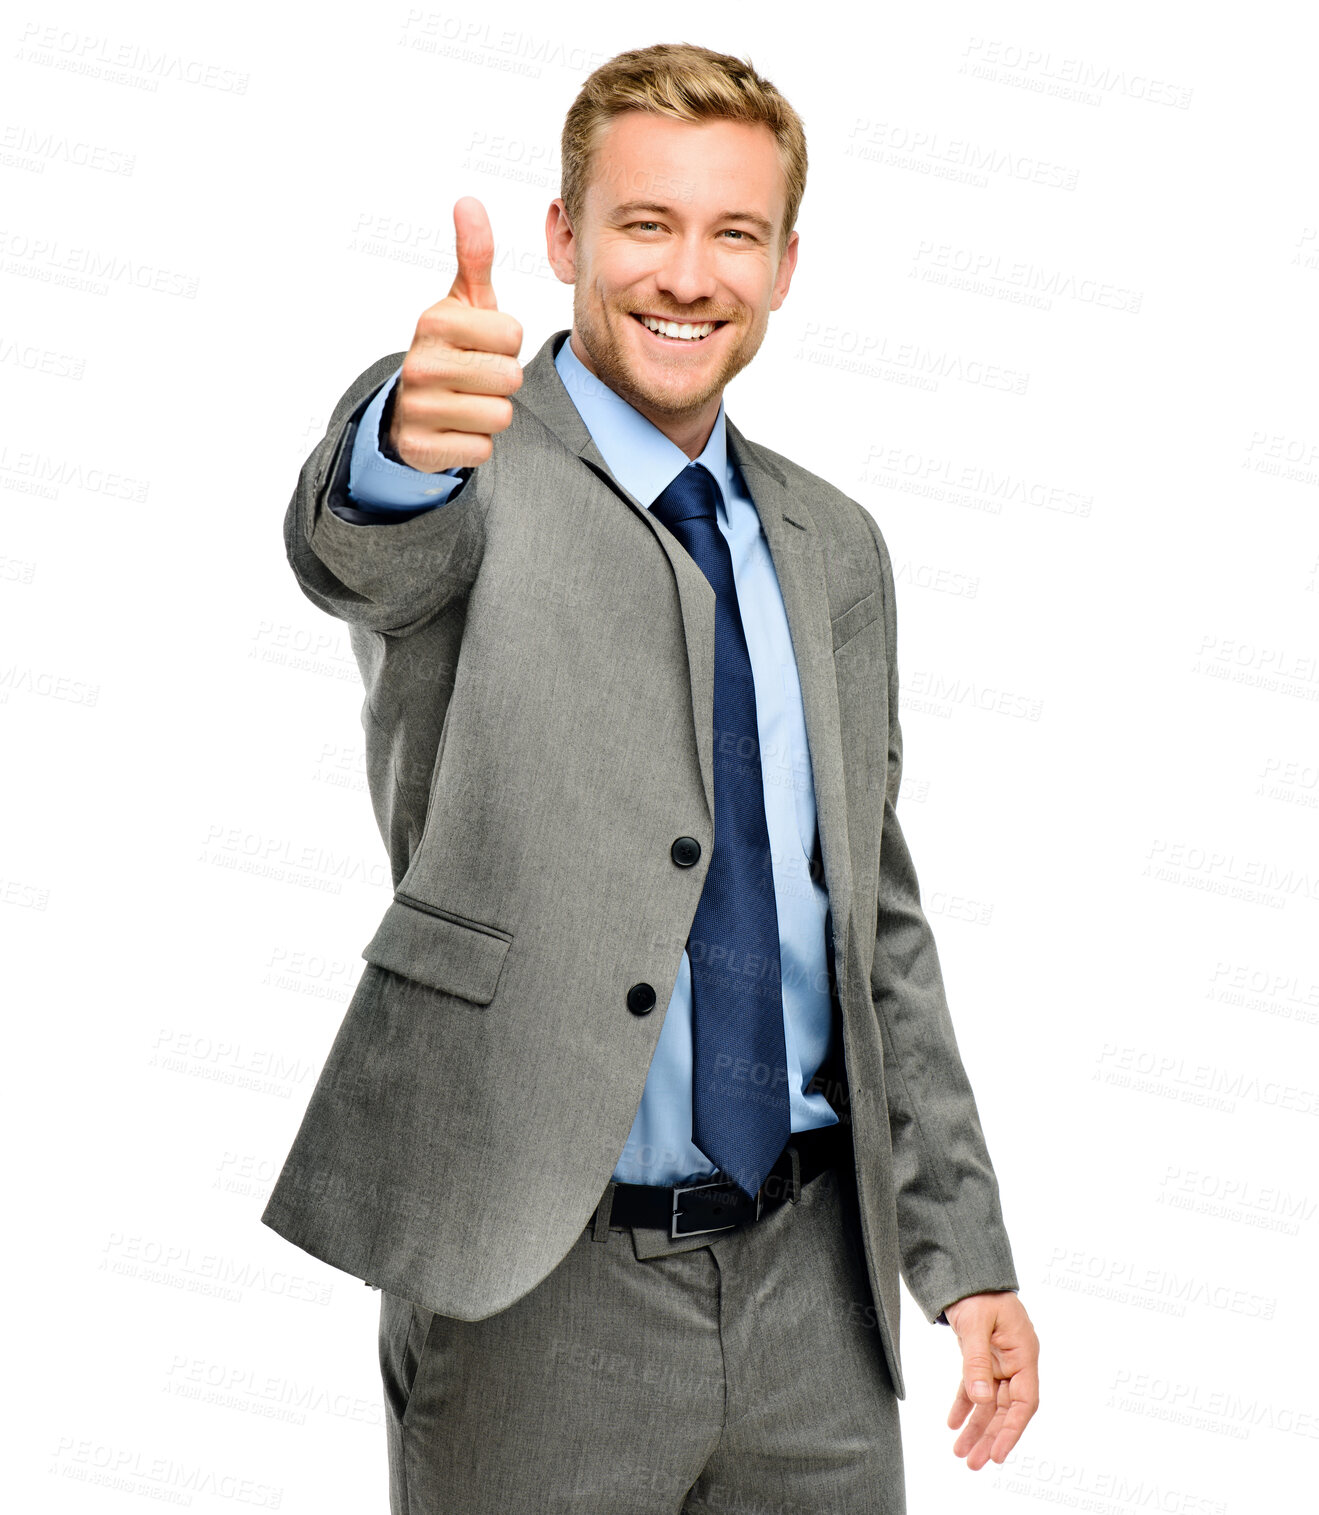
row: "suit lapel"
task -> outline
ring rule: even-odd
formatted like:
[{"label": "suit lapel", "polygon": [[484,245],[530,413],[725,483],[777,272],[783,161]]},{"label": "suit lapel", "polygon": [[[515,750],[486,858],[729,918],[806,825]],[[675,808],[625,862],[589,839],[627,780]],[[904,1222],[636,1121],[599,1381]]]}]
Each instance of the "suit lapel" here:
[{"label": "suit lapel", "polygon": [[802,494],[789,491],[780,468],[735,427],[725,412],[726,443],[729,455],[742,474],[765,533],[785,607],[801,687],[825,875],[835,940],[844,942],[850,915],[852,881],[847,826],[847,807],[839,700],[833,653],[833,636],[824,560],[825,549],[818,524]]},{"label": "suit lapel", "polygon": [[[823,551],[819,528],[804,498],[788,491],[782,471],[733,425],[725,413],[726,442],[730,459],[740,469],[765,532],[785,607],[801,686],[826,881],[836,941],[844,940],[850,909],[851,879],[841,729]],[[515,396],[621,499],[645,520],[668,557],[678,590],[686,638],[698,755],[707,802],[713,816],[713,715],[715,595],[707,579],[675,537],[613,476],[568,393],[553,361],[560,341],[569,335],[566,329],[552,334],[523,369],[523,384]]]},{"label": "suit lapel", "polygon": [[684,627],[699,765],[709,814],[713,818],[713,717],[715,594],[707,579],[675,537],[612,474],[573,402],[553,361],[561,339],[568,337],[568,330],[553,333],[523,369],[523,383],[513,400],[526,406],[623,502],[645,521],[669,560],[677,587]]}]

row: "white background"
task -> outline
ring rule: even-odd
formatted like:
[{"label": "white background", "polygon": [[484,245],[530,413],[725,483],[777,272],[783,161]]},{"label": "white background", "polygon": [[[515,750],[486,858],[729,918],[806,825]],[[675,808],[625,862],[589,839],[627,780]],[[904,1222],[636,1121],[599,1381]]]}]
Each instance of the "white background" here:
[{"label": "white background", "polygon": [[1312,59],[1295,7],[973,5],[890,8],[858,27],[839,10],[676,4],[653,23],[594,0],[562,22],[546,5],[178,8],[67,3],[12,8],[0,34],[0,487],[0,690],[6,805],[0,869],[9,1059],[10,1487],[26,1510],[387,1510],[373,1291],[291,1247],[258,1221],[389,894],[385,855],[363,784],[359,681],[344,629],[303,599],[283,557],[282,519],[300,465],[353,376],[409,342],[417,317],[452,281],[452,201],[476,193],[496,228],[495,293],[525,326],[524,361],[572,312],[543,255],[562,116],[589,69],[624,47],[687,39],[750,57],[804,116],[811,158],[796,279],[756,361],[728,390],[728,412],[742,429],[846,489],[880,521],[897,570],[906,769],[901,805],[1003,1197],[1023,1292],[1043,1342],[1043,1407],[1008,1465],[968,1474],[943,1424],[959,1366],[953,1336],[906,1309],[904,1431],[910,1510],[1250,1511],[1299,1507],[1314,1491],[1319,987],[1317,657],[1319,425],[1313,379],[1319,267]]}]

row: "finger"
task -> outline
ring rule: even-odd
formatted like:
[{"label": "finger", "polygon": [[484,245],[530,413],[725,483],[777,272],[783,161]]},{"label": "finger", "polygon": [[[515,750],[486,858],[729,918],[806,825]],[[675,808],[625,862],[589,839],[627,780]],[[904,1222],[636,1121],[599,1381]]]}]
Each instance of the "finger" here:
[{"label": "finger", "polygon": [[447,387],[455,391],[474,394],[510,396],[521,387],[523,380],[523,367],[514,359],[501,354],[485,352],[481,353],[458,350],[450,356],[444,376]]},{"label": "finger", "polygon": [[399,452],[411,466],[427,473],[434,473],[448,468],[477,467],[489,460],[493,450],[492,435],[458,430],[447,430],[428,433],[423,443],[415,451]]},{"label": "finger", "polygon": [[992,1435],[990,1441],[989,1459],[1000,1464],[1004,1461],[1015,1446],[1025,1428],[1025,1418],[1013,1424],[1011,1411],[1003,1423]]},{"label": "finger", "polygon": [[523,369],[515,358],[495,352],[478,352],[446,345],[421,345],[414,343],[403,364],[403,381],[408,388],[423,393],[428,390],[451,391],[506,396],[515,393],[523,383]]},{"label": "finger", "polygon": [[469,431],[492,434],[505,430],[511,423],[513,411],[510,399],[496,395],[448,393],[432,400],[424,396],[414,397],[399,424],[404,438],[410,435],[415,445],[425,445],[430,433],[443,430]]},{"label": "finger", "polygon": [[960,1457],[967,1457],[983,1444],[987,1450],[997,1429],[995,1422],[1001,1413],[996,1405],[988,1406],[977,1406],[953,1446],[954,1454]]},{"label": "finger", "polygon": [[985,1321],[969,1328],[965,1337],[960,1339],[963,1359],[963,1384],[966,1394],[974,1404],[993,1407],[996,1402],[995,1377],[993,1369],[990,1344],[990,1323]]},{"label": "finger", "polygon": [[1028,1370],[1015,1376],[1011,1385],[1011,1400],[1002,1423],[993,1436],[991,1455],[994,1461],[1000,1463],[1007,1457],[1038,1408],[1039,1400],[1037,1376]]},{"label": "finger", "polygon": [[470,306],[493,311],[497,306],[491,280],[494,245],[492,231],[487,213],[482,203],[473,196],[463,196],[454,205],[455,241],[458,270],[449,295]]},{"label": "finger", "polygon": [[975,1407],[966,1392],[964,1384],[959,1382],[957,1393],[948,1414],[947,1423],[950,1428],[955,1428],[961,1425],[968,1415]]},{"label": "finger", "polygon": [[979,1406],[954,1445],[954,1454],[965,1458],[970,1469],[977,1470],[987,1464],[996,1437],[1003,1423],[1009,1407],[1009,1387],[1005,1380],[998,1385],[996,1401],[993,1406]]},{"label": "finger", "polygon": [[968,1447],[965,1432],[953,1449],[957,1455],[966,1457],[968,1467],[976,1471],[991,1461],[1001,1465],[1016,1445],[1022,1433],[1038,1407],[1038,1393],[1031,1375],[1023,1374],[1009,1386],[1006,1382],[1001,1385],[1001,1399],[999,1411],[985,1428],[978,1441]]},{"label": "finger", "polygon": [[[446,411],[442,419],[429,423],[412,419],[398,425],[392,437],[393,445],[407,464],[424,472],[459,465],[451,455],[455,438],[475,437],[492,438],[507,428],[511,420],[510,401],[496,397],[461,396],[456,398],[471,404],[471,411],[461,406]],[[463,465],[470,460],[464,447]],[[485,407],[504,407],[499,410]]]},{"label": "finger", "polygon": [[419,321],[413,342],[414,350],[428,353],[434,351],[443,356],[456,349],[501,354],[516,358],[523,336],[521,324],[510,313],[471,307],[450,295],[425,311]]}]

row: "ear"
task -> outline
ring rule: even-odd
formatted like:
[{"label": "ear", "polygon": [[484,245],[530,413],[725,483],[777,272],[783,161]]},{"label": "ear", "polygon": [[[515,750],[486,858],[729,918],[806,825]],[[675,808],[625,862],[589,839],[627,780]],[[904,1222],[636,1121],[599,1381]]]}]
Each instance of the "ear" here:
[{"label": "ear", "polygon": [[795,229],[790,235],[780,259],[776,274],[769,308],[776,311],[782,304],[788,291],[797,260],[799,234]]},{"label": "ear", "polygon": [[574,285],[577,276],[575,235],[568,217],[564,202],[561,197],[553,200],[548,210],[545,228],[548,261],[561,282]]}]

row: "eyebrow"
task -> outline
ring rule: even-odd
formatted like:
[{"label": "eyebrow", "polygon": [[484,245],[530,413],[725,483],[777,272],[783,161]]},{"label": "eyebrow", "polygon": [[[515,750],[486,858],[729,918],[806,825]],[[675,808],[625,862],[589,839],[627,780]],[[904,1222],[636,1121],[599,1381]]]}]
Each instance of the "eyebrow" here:
[{"label": "eyebrow", "polygon": [[[744,210],[726,210],[718,213],[717,220],[739,220],[749,222],[769,238],[775,232],[772,223],[764,217],[756,213]],[[617,206],[612,213],[615,218],[639,212],[649,212],[667,215],[671,213],[671,207],[662,203],[633,200]]]}]

